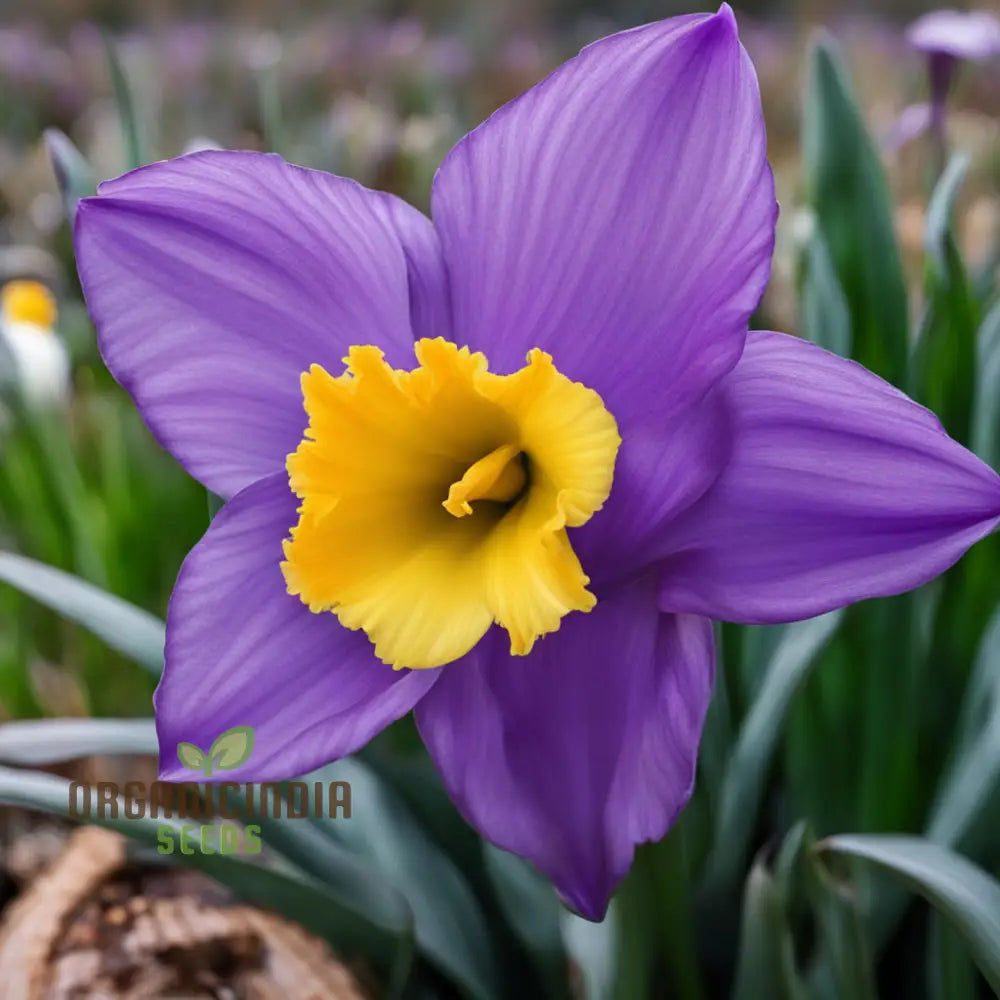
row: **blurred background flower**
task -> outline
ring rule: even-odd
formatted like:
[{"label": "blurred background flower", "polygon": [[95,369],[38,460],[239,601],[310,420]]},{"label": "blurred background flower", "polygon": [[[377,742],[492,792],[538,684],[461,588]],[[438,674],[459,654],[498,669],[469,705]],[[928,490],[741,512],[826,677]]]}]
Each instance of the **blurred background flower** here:
[{"label": "blurred background flower", "polygon": [[[952,84],[955,71],[960,61],[982,61],[1000,57],[1000,20],[985,10],[966,12],[951,10],[935,10],[922,16],[907,28],[906,36],[909,43],[926,57],[931,102],[927,106],[925,127],[932,132],[936,148],[936,167],[938,174],[943,169],[947,154],[946,114],[948,94]],[[915,127],[923,116],[914,113],[911,107],[907,128],[908,138],[915,134]]]},{"label": "blurred background flower", "polygon": [[56,329],[58,310],[53,294],[41,283],[24,280],[14,280],[0,288],[0,333],[10,366],[10,371],[5,373],[28,405],[37,408],[52,408],[66,405],[70,392],[68,355]]}]

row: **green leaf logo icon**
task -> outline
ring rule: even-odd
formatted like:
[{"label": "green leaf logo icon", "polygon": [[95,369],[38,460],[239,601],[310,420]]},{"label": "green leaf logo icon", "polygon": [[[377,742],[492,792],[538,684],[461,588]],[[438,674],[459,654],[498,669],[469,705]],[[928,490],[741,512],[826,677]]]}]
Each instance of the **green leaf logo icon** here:
[{"label": "green leaf logo icon", "polygon": [[205,762],[205,756],[197,746],[191,743],[182,742],[177,745],[177,754],[181,764],[187,769],[199,771],[203,769]]},{"label": "green leaf logo icon", "polygon": [[210,777],[215,769],[228,770],[236,769],[248,760],[253,750],[254,742],[254,729],[249,726],[236,726],[220,734],[213,742],[207,753],[192,743],[182,742],[177,745],[177,755],[182,766],[189,770],[202,772],[206,777]]},{"label": "green leaf logo icon", "polygon": [[225,770],[232,770],[243,764],[251,755],[254,744],[254,732],[252,727],[246,726],[237,726],[226,731],[216,738],[211,747],[208,755],[215,767]]}]

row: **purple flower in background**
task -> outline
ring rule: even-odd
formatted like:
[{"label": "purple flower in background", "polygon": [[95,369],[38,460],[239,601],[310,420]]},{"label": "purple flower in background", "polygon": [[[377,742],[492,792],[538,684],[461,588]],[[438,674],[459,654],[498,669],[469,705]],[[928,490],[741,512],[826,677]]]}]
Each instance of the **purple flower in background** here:
[{"label": "purple flower in background", "polygon": [[1000,22],[990,13],[983,11],[963,12],[945,9],[925,14],[910,25],[905,35],[912,46],[926,55],[930,85],[930,104],[924,120],[922,112],[911,111],[908,126],[898,126],[903,130],[897,138],[906,141],[918,134],[914,127],[919,123],[930,129],[935,138],[941,168],[946,154],[946,101],[958,60],[984,60],[1000,54]]},{"label": "purple flower in background", "polygon": [[894,153],[909,143],[927,132],[935,119],[935,110],[929,102],[919,102],[905,107],[886,134],[883,141],[883,147],[887,152]]},{"label": "purple flower in background", "polygon": [[33,26],[0,26],[0,76],[12,87],[28,86],[39,83],[44,78],[45,44],[37,29]]},{"label": "purple flower in background", "polygon": [[939,10],[925,14],[910,25],[907,31],[907,39],[913,47],[931,56],[944,56],[952,59],[981,60],[1000,54],[1000,22],[991,13],[984,11],[963,12],[952,10]]},{"label": "purple flower in background", "polygon": [[205,76],[218,40],[212,25],[204,22],[172,24],[169,30],[158,35],[155,40],[162,49],[164,66],[171,84],[181,87],[192,87],[200,83]]},{"label": "purple flower in background", "polygon": [[918,586],[944,570],[1000,519],[1000,478],[946,435],[933,415],[861,367],[787,335],[746,330],[768,278],[777,214],[756,77],[726,5],[717,14],[679,17],[599,40],[464,138],[445,159],[433,183],[432,221],[394,197],[263,154],[211,151],[149,166],[107,183],[78,207],[76,242],[81,278],[106,361],[158,438],[196,478],[228,501],[184,563],[169,607],[165,673],[155,698],[163,777],[182,779],[177,743],[207,744],[229,726],[255,726],[254,756],[227,778],[286,779],[353,752],[410,709],[450,794],[468,820],[495,844],[531,859],[580,913],[600,919],[639,842],[662,837],[689,798],[714,669],[712,619],[781,623]]}]

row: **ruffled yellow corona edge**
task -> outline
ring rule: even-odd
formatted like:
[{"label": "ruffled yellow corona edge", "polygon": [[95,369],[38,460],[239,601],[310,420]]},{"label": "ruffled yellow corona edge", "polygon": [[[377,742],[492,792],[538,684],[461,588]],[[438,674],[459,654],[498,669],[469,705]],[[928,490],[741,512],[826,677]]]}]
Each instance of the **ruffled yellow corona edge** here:
[{"label": "ruffled yellow corona edge", "polygon": [[332,611],[347,628],[365,630],[381,660],[398,668],[432,668],[451,662],[468,652],[495,621],[509,631],[512,655],[527,655],[538,637],[556,630],[567,612],[590,610],[596,602],[565,528],[583,525],[609,497],[620,439],[615,421],[597,393],[559,373],[546,352],[531,350],[525,368],[504,377],[489,372],[486,357],[438,338],[415,343],[418,366],[412,372],[392,369],[375,346],[351,347],[343,374],[335,377],[316,364],[301,377],[308,424],[303,441],[286,462],[292,490],[302,501],[297,522],[284,546],[282,569],[289,590],[317,613]]}]

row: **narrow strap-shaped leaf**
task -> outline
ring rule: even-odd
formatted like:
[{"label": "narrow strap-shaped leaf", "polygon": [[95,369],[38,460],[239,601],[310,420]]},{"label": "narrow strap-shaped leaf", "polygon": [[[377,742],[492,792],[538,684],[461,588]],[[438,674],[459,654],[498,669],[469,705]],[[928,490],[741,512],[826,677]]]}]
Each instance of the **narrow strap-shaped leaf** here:
[{"label": "narrow strap-shaped leaf", "polygon": [[504,914],[511,927],[531,956],[545,990],[544,995],[555,1000],[568,994],[567,961],[560,924],[561,908],[550,883],[521,858],[483,842],[485,864]]},{"label": "narrow strap-shaped leaf", "polygon": [[927,828],[927,839],[942,845],[952,847],[960,845],[1000,782],[1000,611],[985,630],[966,692],[960,720],[956,754],[941,783]]},{"label": "narrow strap-shaped leaf", "polygon": [[732,759],[724,777],[706,878],[715,885],[732,885],[743,868],[763,790],[764,781],[791,701],[807,677],[810,668],[834,633],[840,621],[841,611],[836,611],[820,617],[788,626],[771,660],[756,698],[741,728]]},{"label": "narrow strap-shaped leaf", "polygon": [[976,386],[976,333],[979,317],[979,307],[972,290],[954,233],[953,218],[955,202],[969,165],[969,157],[964,154],[955,154],[936,185],[929,204],[924,233],[924,244],[927,255],[926,302],[912,359],[909,388],[912,395],[935,412],[951,435],[963,443],[970,441],[973,399]]},{"label": "narrow strap-shaped leaf", "polygon": [[57,613],[87,628],[112,648],[157,675],[162,671],[165,634],[163,623],[147,612],[73,575],[19,555],[0,551],[0,580],[33,598]]},{"label": "narrow strap-shaped leaf", "polygon": [[944,275],[948,266],[946,251],[947,244],[953,233],[953,217],[956,199],[969,167],[970,157],[965,153],[959,153],[953,156],[935,187],[927,209],[924,232],[924,246],[930,262],[940,275]]},{"label": "narrow strap-shaped leaf", "polygon": [[355,758],[345,758],[305,777],[304,782],[347,781],[350,785],[352,799],[364,804],[349,819],[317,817],[315,829],[374,866],[397,886],[406,898],[414,914],[416,942],[420,950],[461,987],[465,996],[490,1000],[499,993],[498,971],[488,928],[476,898],[456,865],[431,839],[393,790],[369,767]]},{"label": "narrow strap-shaped leaf", "polygon": [[43,135],[45,143],[62,198],[67,217],[72,223],[77,202],[82,198],[93,195],[96,189],[96,185],[90,165],[69,138],[60,129],[48,128]]},{"label": "narrow strap-shaped leaf", "polygon": [[928,928],[926,952],[926,974],[928,1000],[954,1000],[958,998],[974,998],[978,996],[978,972],[960,937],[944,920],[939,913],[935,912]]},{"label": "narrow strap-shaped leaf", "polygon": [[116,46],[110,36],[106,32],[102,32],[102,40],[118,112],[120,119],[128,169],[132,169],[144,164],[145,160],[139,122],[126,75],[122,66]]},{"label": "narrow strap-shaped leaf", "polygon": [[812,48],[803,130],[803,156],[809,199],[835,271],[850,310],[854,358],[895,384],[901,384],[906,372],[909,349],[907,294],[888,185],[880,160],[853,95],[842,63],[833,41],[822,37]]},{"label": "narrow strap-shaped leaf", "polygon": [[225,500],[221,497],[207,490],[207,504],[209,516],[209,520],[212,520],[225,504]]},{"label": "narrow strap-shaped leaf", "polygon": [[71,718],[66,719],[22,720],[8,722],[0,725],[0,762],[25,766],[40,766],[92,756],[123,754],[138,755],[156,755],[158,748],[153,719],[107,719]]},{"label": "narrow strap-shaped leaf", "polygon": [[956,853],[921,838],[889,835],[838,835],[821,841],[816,848],[821,851],[866,859],[896,876],[931,903],[962,937],[976,963],[993,990],[1000,995],[1000,884],[987,873]]},{"label": "narrow strap-shaped leaf", "polygon": [[977,380],[972,421],[972,450],[987,463],[995,467],[1000,464],[1000,299],[998,299],[983,320],[977,335]]},{"label": "narrow strap-shaped leaf", "polygon": [[732,996],[733,1000],[806,1000],[805,986],[796,970],[791,930],[786,912],[784,894],[762,859],[758,858],[753,865],[745,886],[737,967]]},{"label": "narrow strap-shaped leaf", "polygon": [[837,274],[825,238],[818,229],[813,232],[805,249],[804,272],[801,293],[801,322],[804,335],[821,347],[843,357],[850,358],[852,346],[851,312]]}]

